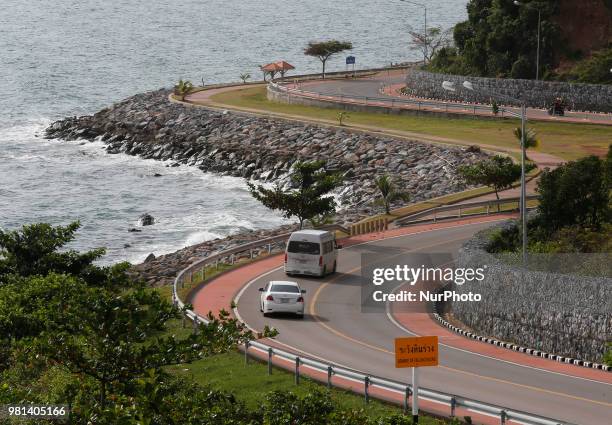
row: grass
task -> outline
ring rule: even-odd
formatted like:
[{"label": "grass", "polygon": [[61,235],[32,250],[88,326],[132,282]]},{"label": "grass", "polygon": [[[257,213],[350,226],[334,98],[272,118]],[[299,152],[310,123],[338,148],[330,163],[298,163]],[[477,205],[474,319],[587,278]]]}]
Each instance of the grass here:
[{"label": "grass", "polygon": [[[243,353],[231,352],[224,354],[218,355],[186,365],[177,366],[169,369],[174,373],[180,376],[185,376],[203,385],[209,385],[217,389],[226,391],[235,395],[237,399],[245,402],[249,408],[254,409],[262,405],[265,398],[265,394],[276,390],[285,392],[290,391],[298,395],[303,396],[315,390],[326,389],[323,385],[303,376],[301,377],[299,386],[295,386],[293,374],[281,369],[274,368],[272,375],[267,375],[267,365],[253,360],[245,366]],[[374,418],[386,415],[401,413],[400,407],[372,399],[366,405],[363,396],[339,389],[332,388],[329,393],[339,409],[356,410],[363,409],[368,416]],[[427,425],[437,425],[446,423],[438,419],[422,416],[420,423]]]},{"label": "grass", "polygon": [[[429,116],[393,115],[359,112],[351,112],[346,120],[347,127],[378,127],[385,130],[415,133],[438,138],[449,139],[442,142],[465,144],[486,144],[493,148],[518,149],[518,143],[513,134],[513,129],[519,125],[519,121],[514,119],[497,120],[462,118],[453,119]],[[571,160],[593,154],[604,156],[612,139],[612,126],[549,122],[533,122],[529,125],[536,131],[541,140],[541,145],[537,150]],[[272,102],[266,99],[266,86],[256,86],[216,94],[210,98],[215,103],[234,107],[295,116],[311,119],[322,120],[337,124],[338,110],[298,105],[291,105]]]}]

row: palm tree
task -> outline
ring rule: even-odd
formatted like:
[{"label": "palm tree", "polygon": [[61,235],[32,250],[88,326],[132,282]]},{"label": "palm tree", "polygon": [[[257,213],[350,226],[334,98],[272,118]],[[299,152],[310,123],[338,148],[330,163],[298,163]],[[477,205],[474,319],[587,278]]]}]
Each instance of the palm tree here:
[{"label": "palm tree", "polygon": [[186,95],[193,89],[193,85],[190,81],[186,80],[184,82],[181,78],[174,89],[175,94],[179,96],[181,101],[184,101]]},{"label": "palm tree", "polygon": [[251,75],[248,73],[244,73],[240,75],[240,78],[245,85],[247,81],[247,80],[251,78]]},{"label": "palm tree", "polygon": [[[539,141],[537,138],[536,132],[532,128],[527,128],[525,135],[525,149],[534,148],[539,147]],[[516,138],[521,142],[522,140],[522,131],[520,127],[516,127],[513,132]]]},{"label": "palm tree", "polygon": [[380,193],[381,198],[377,200],[376,203],[384,206],[386,214],[390,214],[390,206],[393,201],[399,200],[408,201],[410,198],[409,194],[405,192],[398,191],[397,188],[388,175],[383,175],[375,179],[375,183]]}]

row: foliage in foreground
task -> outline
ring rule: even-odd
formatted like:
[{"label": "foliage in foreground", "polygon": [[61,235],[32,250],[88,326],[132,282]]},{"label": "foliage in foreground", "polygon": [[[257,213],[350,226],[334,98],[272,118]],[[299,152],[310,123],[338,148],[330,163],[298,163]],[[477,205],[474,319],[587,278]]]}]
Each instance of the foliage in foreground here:
[{"label": "foliage in foreground", "polygon": [[[62,248],[74,238],[78,223],[67,226],[52,227],[45,224],[25,226],[19,231],[0,232],[0,359],[0,403],[19,403],[32,402],[69,404],[73,411],[72,423],[137,423],[131,420],[138,417],[139,423],[171,424],[173,416],[180,417],[178,408],[168,417],[157,420],[163,406],[154,402],[166,389],[170,379],[164,371],[165,366],[186,363],[232,349],[252,335],[224,311],[216,318],[211,316],[209,325],[200,325],[198,331],[180,339],[166,333],[168,321],[180,318],[180,312],[157,292],[127,277],[127,264],[104,268],[92,264],[103,253],[103,249],[81,254]],[[168,389],[168,396],[176,391]],[[185,393],[185,402],[190,400]]]},{"label": "foliage in foreground", "polygon": [[[98,250],[82,254],[65,249],[65,244],[72,240],[79,226],[75,223],[68,226],[31,225],[14,232],[0,232],[0,403],[69,404],[71,424],[132,425],[296,425],[409,425],[411,420],[401,415],[371,418],[362,410],[340,408],[327,391],[313,391],[301,397],[286,391],[275,391],[263,397],[260,406],[251,409],[231,394],[168,373],[166,366],[184,364],[233,349],[252,335],[224,311],[217,318],[209,314],[210,325],[199,325],[198,333],[185,333],[178,337],[168,332],[168,325],[180,318],[180,312],[156,291],[129,279],[126,264],[105,268],[92,264],[104,251]],[[31,424],[49,424],[50,420],[31,420]]]}]

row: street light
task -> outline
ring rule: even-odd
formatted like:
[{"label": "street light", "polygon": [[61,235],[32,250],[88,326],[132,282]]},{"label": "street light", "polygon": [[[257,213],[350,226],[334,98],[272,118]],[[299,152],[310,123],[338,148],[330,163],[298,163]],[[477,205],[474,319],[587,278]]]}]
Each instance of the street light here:
[{"label": "street light", "polygon": [[536,9],[538,12],[538,17],[537,40],[537,47],[536,70],[536,81],[540,80],[539,79],[539,71],[540,53],[540,49],[541,17],[541,8],[534,6],[530,3],[526,4],[516,0],[514,2],[515,5],[520,7],[523,6]]},{"label": "street light", "polygon": [[[521,111],[520,115],[510,111],[506,111],[511,115],[520,117],[521,121],[521,180],[520,203],[520,215],[522,231],[522,256],[523,268],[527,263],[527,240],[526,211],[526,175],[525,171],[526,153],[526,103],[522,100],[490,91],[483,91],[489,96],[512,101],[521,104]],[[447,91],[456,92],[454,83],[449,81],[443,81],[442,88]],[[466,80],[461,85],[466,89],[472,91],[477,91],[474,87],[472,82]]]},{"label": "street light", "polygon": [[424,10],[424,39],[425,43],[424,44],[424,66],[427,62],[428,50],[428,44],[427,23],[427,6],[424,4],[410,0],[400,0],[400,1],[409,3],[423,8]]}]

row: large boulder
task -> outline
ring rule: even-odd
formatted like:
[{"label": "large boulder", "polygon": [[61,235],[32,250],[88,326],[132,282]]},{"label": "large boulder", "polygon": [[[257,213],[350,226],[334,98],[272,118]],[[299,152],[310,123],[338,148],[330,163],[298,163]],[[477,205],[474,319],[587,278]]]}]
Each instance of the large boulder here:
[{"label": "large boulder", "polygon": [[146,226],[153,225],[155,221],[154,218],[154,217],[147,213],[145,213],[139,217],[140,223],[142,226]]}]

